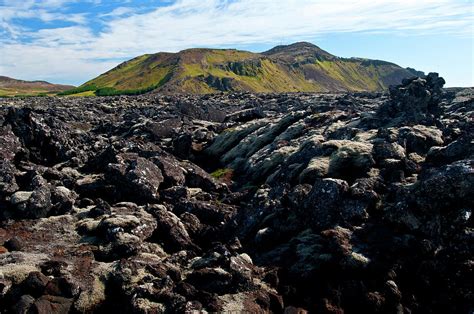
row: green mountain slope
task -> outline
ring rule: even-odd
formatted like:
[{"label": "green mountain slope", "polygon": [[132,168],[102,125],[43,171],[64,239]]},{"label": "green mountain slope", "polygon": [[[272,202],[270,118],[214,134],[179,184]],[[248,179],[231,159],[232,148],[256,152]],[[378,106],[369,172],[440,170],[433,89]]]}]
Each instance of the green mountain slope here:
[{"label": "green mountain slope", "polygon": [[0,76],[0,97],[25,96],[52,95],[58,92],[68,90],[74,87],[69,85],[52,84],[44,81],[29,81],[19,80],[4,76]]},{"label": "green mountain slope", "polygon": [[355,58],[339,58],[309,43],[302,42],[286,46],[278,46],[266,52],[256,53],[231,49],[190,49],[175,53],[159,53],[140,56],[124,63],[75,89],[69,93],[93,91],[96,95],[139,94],[148,92],[177,93],[210,93],[222,91],[281,92],[365,91],[374,91],[386,89],[391,85],[400,83],[403,78],[414,76],[420,73],[410,69],[404,69],[395,64],[383,61]]}]

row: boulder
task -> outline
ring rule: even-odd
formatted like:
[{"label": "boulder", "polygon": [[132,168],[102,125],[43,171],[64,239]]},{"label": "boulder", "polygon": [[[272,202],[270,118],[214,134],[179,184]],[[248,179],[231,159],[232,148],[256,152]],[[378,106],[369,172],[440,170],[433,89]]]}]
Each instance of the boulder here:
[{"label": "boulder", "polygon": [[446,146],[432,146],[429,150],[426,157],[426,163],[432,163],[436,165],[440,165],[457,161],[463,159],[474,159],[474,134],[469,134],[460,137],[460,138],[450,143]]},{"label": "boulder", "polygon": [[434,170],[424,174],[414,186],[412,192],[415,197],[415,202],[424,210],[436,209],[445,210],[452,210],[459,207],[470,207],[474,206],[474,201],[471,195],[474,188],[474,160],[461,160]]},{"label": "boulder", "polygon": [[176,157],[186,160],[191,159],[192,142],[192,138],[191,135],[187,134],[182,134],[173,140],[173,152]]},{"label": "boulder", "polygon": [[23,241],[17,236],[15,236],[9,239],[4,243],[4,247],[10,251],[21,251],[23,248]]},{"label": "boulder", "polygon": [[10,197],[10,201],[12,205],[18,206],[18,205],[26,203],[30,198],[33,193],[34,192],[26,191],[19,191],[15,193]]},{"label": "boulder", "polygon": [[158,198],[158,190],[160,185],[164,179],[161,171],[157,165],[147,159],[131,154],[120,154],[116,156],[117,163],[107,165],[106,177],[109,182],[117,186],[124,194],[129,196],[132,199],[142,203],[150,200],[154,200]]},{"label": "boulder", "polygon": [[31,312],[41,314],[65,314],[69,313],[73,300],[71,299],[55,296],[45,295],[36,300],[33,304],[30,309]]},{"label": "boulder", "polygon": [[402,146],[397,143],[392,142],[387,142],[383,140],[379,140],[374,143],[373,148],[373,156],[376,161],[379,162],[384,159],[389,159],[387,158],[396,159],[403,159],[406,155],[405,150]]},{"label": "boulder", "polygon": [[19,190],[19,187],[17,183],[16,178],[17,171],[13,163],[7,160],[2,160],[4,161],[0,161],[0,194],[10,194],[15,192]]},{"label": "boulder", "polygon": [[227,187],[216,180],[208,173],[198,166],[189,162],[183,162],[183,167],[185,171],[186,185],[191,188],[199,188],[207,192],[215,192],[226,191]]},{"label": "boulder", "polygon": [[329,171],[330,159],[329,157],[313,157],[309,162],[306,168],[300,173],[299,178],[299,183],[305,183],[312,184],[318,178],[322,178],[327,176]]},{"label": "boulder", "polygon": [[382,121],[391,125],[395,125],[423,123],[434,124],[434,117],[440,114],[439,104],[442,93],[442,87],[445,83],[444,79],[439,77],[437,73],[430,73],[424,78],[418,77],[403,80],[402,84],[397,86],[390,87],[390,100],[378,108],[377,115]]},{"label": "boulder", "polygon": [[155,157],[151,159],[160,169],[164,178],[163,188],[166,188],[178,185],[183,185],[186,179],[185,177],[184,170],[178,160],[172,156],[159,155],[159,157]]},{"label": "boulder", "polygon": [[83,219],[77,223],[77,229],[79,233],[95,237],[95,241],[98,246],[94,253],[97,260],[111,261],[125,257],[128,257],[137,254],[144,241],[151,237],[157,226],[156,220],[142,208],[133,203],[124,202],[113,205],[110,210],[111,213],[92,218],[87,218]]},{"label": "boulder", "polygon": [[56,215],[63,214],[72,210],[73,205],[77,197],[77,193],[63,186],[57,186],[52,189],[51,194],[51,200],[53,205],[52,209],[52,213]]},{"label": "boulder", "polygon": [[399,129],[398,141],[402,146],[406,147],[407,153],[415,152],[424,156],[432,146],[443,146],[442,132],[434,127],[429,127],[422,125],[416,125],[411,127],[403,127]]},{"label": "boulder", "polygon": [[1,162],[10,161],[14,159],[16,155],[22,148],[19,138],[14,134],[10,126],[4,126],[0,128],[0,147],[2,148],[0,152],[0,158]]},{"label": "boulder", "polygon": [[44,292],[47,285],[49,281],[48,277],[39,272],[31,272],[28,276],[22,283],[21,286],[22,284],[21,290],[25,292],[25,294],[32,295],[33,297],[37,297],[42,296]]},{"label": "boulder", "polygon": [[194,271],[188,275],[186,281],[190,283],[197,288],[208,292],[215,293],[224,293],[230,289],[231,289],[232,275],[228,272],[221,268],[204,268]]},{"label": "boulder", "polygon": [[176,252],[182,250],[197,249],[197,246],[193,242],[188,233],[184,224],[177,216],[162,205],[152,205],[147,207],[147,211],[153,214],[157,221],[157,227],[153,235],[153,239],[158,242],[164,244],[164,248],[169,252]]},{"label": "boulder", "polygon": [[41,178],[34,191],[19,191],[13,194],[10,199],[11,204],[15,206],[16,208],[14,215],[25,218],[37,219],[38,218],[47,217],[52,207],[50,186]]},{"label": "boulder", "polygon": [[339,216],[338,208],[344,201],[349,190],[349,186],[346,181],[338,179],[326,178],[328,179],[319,179],[314,183],[303,204],[303,210],[302,217],[306,217],[307,221],[316,226],[322,228],[330,226]]},{"label": "boulder", "polygon": [[19,313],[23,314],[25,313],[29,313],[29,310],[35,301],[35,298],[29,295],[22,295],[18,301],[19,302],[16,302],[12,309],[14,313]]},{"label": "boulder", "polygon": [[327,174],[329,177],[353,180],[354,179],[366,175],[375,162],[372,156],[372,151],[373,147],[372,144],[345,140],[332,140],[323,143],[323,149],[329,151],[333,151],[330,155],[329,165]]}]

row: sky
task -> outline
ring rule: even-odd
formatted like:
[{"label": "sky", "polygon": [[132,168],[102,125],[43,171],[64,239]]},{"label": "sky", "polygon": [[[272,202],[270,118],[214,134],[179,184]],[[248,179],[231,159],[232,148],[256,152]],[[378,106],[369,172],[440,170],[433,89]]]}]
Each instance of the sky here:
[{"label": "sky", "polygon": [[27,80],[45,80],[57,83],[80,85],[124,61],[143,54],[163,51],[174,52],[193,47],[232,48],[261,52],[281,44],[288,44],[299,41],[308,41],[335,55],[342,57],[361,57],[391,61],[403,67],[412,67],[426,72],[439,72],[447,82],[447,86],[474,86],[474,0],[255,0],[29,0],[0,0],[0,75]]}]

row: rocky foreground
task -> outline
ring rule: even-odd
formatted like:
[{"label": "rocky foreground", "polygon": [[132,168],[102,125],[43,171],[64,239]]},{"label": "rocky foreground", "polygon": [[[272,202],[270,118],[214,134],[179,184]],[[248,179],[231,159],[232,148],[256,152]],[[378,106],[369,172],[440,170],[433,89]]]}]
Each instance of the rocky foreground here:
[{"label": "rocky foreground", "polygon": [[473,89],[442,90],[444,81],[433,73],[425,79],[407,80],[388,94],[225,94],[210,96],[154,96],[97,98],[37,98],[0,100],[0,222],[0,313],[180,313],[197,311],[247,313],[468,313],[473,311],[473,283],[474,97]]}]

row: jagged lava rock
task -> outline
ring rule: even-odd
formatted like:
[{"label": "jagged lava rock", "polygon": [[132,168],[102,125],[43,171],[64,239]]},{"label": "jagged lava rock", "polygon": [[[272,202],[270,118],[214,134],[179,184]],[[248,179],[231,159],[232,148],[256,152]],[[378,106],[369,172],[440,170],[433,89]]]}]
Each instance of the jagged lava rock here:
[{"label": "jagged lava rock", "polygon": [[[443,89],[444,80],[436,74],[406,80],[386,93],[265,94],[231,93],[208,95],[156,95],[73,98],[48,97],[0,99],[0,312],[81,313],[166,313],[201,312],[304,313],[469,313],[473,307],[472,288],[473,216],[473,137],[474,93],[472,89]],[[242,71],[240,64],[231,64],[232,71]],[[229,88],[228,82],[212,81],[216,84]]]}]

